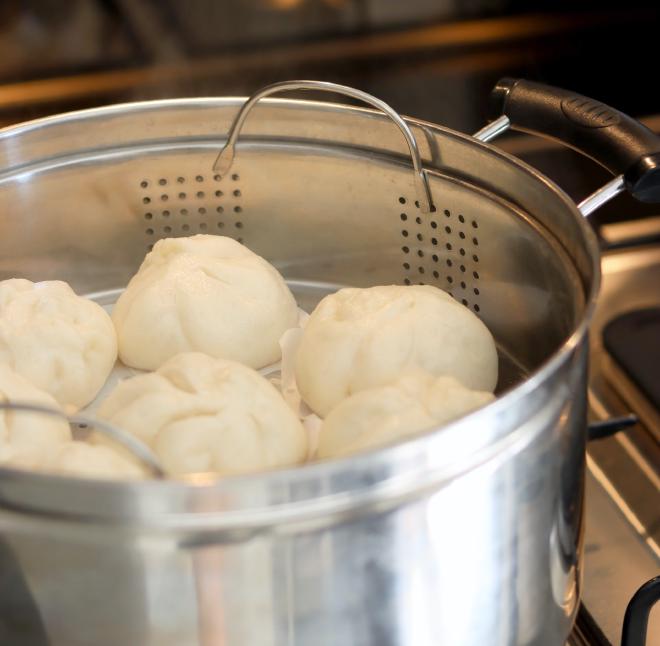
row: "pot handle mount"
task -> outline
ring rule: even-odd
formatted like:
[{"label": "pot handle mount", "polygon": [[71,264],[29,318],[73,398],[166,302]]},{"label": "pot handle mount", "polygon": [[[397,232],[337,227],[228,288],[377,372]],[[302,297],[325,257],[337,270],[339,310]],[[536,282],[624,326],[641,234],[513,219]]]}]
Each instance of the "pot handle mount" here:
[{"label": "pot handle mount", "polygon": [[593,159],[615,175],[614,179],[581,202],[578,207],[585,217],[625,189],[641,202],[660,203],[660,137],[635,119],[600,102],[569,91],[526,80],[505,78],[497,83],[491,94],[491,115],[494,120],[474,135],[480,141],[489,141],[509,128],[554,139]]}]

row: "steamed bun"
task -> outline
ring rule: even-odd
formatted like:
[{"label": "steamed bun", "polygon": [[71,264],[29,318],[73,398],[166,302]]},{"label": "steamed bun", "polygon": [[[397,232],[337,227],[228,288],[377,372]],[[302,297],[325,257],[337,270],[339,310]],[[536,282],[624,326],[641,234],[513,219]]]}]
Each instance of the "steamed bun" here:
[{"label": "steamed bun", "polygon": [[[18,410],[2,409],[0,413],[0,462],[19,466],[30,467],[37,464],[71,439],[71,431],[66,419],[44,414]],[[34,404],[60,410],[60,406],[51,395],[38,389],[25,379],[11,370],[7,365],[0,364],[0,401],[27,404]]]},{"label": "steamed bun", "polygon": [[390,385],[374,387],[354,394],[337,405],[324,420],[321,428],[317,456],[321,458],[339,457],[363,450],[391,443],[424,430],[437,427],[461,416],[494,400],[494,395],[488,392],[469,390],[452,376],[433,376],[422,371],[412,371],[405,374]]},{"label": "steamed bun", "polygon": [[492,335],[478,317],[442,290],[431,286],[390,286],[365,288],[346,288],[325,297],[314,310],[304,330],[295,361],[296,383],[304,400],[322,418],[337,404],[350,395],[370,387],[391,383],[407,368],[421,368],[432,374],[453,376],[469,389],[493,391],[497,383],[498,358]]},{"label": "steamed bun", "polygon": [[174,475],[196,472],[213,472],[223,475],[241,474],[298,464],[306,458],[307,438],[300,422],[273,385],[255,371],[234,361],[218,359],[199,353],[183,353],[169,360],[156,372],[137,376],[120,383],[99,408],[98,416],[116,426],[133,434],[153,449],[167,472]]},{"label": "steamed bun", "polygon": [[37,283],[22,279],[11,279],[0,282],[0,363],[8,365],[37,387],[49,393],[61,404],[80,408],[90,402],[102,387],[117,358],[117,345],[115,331],[110,318],[100,305],[75,294],[67,283],[60,281],[49,281]]},{"label": "steamed bun", "polygon": [[197,351],[219,358],[235,360],[254,368],[261,368],[280,359],[279,339],[285,330],[295,325],[298,315],[296,303],[283,278],[268,262],[231,238],[209,235],[197,235],[189,238],[174,238],[158,240],[116,304],[112,316],[118,334],[120,359],[127,365],[146,370],[155,370],[172,357],[182,352]]},{"label": "steamed bun", "polygon": [[108,446],[87,444],[80,441],[71,441],[60,445],[45,459],[35,466],[38,470],[72,476],[100,479],[140,479],[146,476],[145,471],[135,462]]}]

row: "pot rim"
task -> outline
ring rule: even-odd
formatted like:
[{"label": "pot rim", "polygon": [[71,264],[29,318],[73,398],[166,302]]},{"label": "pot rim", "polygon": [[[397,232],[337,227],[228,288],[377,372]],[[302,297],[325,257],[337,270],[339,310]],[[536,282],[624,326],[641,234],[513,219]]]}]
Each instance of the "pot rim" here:
[{"label": "pot rim", "polygon": [[[513,424],[488,446],[488,451],[467,456],[463,464],[438,474],[438,464],[424,458],[435,451],[433,445],[439,438],[460,435],[494,420],[507,418],[507,414],[536,392],[569,361],[586,337],[600,287],[600,252],[596,235],[568,195],[552,181],[530,165],[492,145],[446,127],[413,118],[403,117],[409,125],[480,148],[482,152],[513,166],[531,181],[543,183],[577,220],[591,263],[591,280],[585,287],[584,308],[570,335],[559,348],[524,380],[486,406],[446,425],[423,431],[395,444],[345,457],[261,473],[217,478],[202,474],[185,482],[172,480],[134,482],[86,479],[0,467],[0,506],[40,513],[53,508],[23,499],[35,499],[45,491],[61,490],[62,499],[71,499],[71,506],[56,511],[71,520],[92,513],[96,518],[145,522],[147,518],[181,524],[185,516],[194,515],[199,519],[198,525],[220,527],[248,524],[251,517],[273,512],[273,505],[264,505],[260,497],[241,496],[240,504],[234,507],[237,492],[258,483],[264,489],[287,490],[294,498],[274,505],[279,511],[304,510],[307,503],[313,502],[317,512],[346,511],[375,498],[398,497],[428,485],[429,477],[437,487],[478,465],[494,460],[500,453],[515,450],[510,437],[519,425]],[[49,116],[0,129],[0,141],[69,123],[162,109],[239,107],[246,99],[239,97],[170,99],[117,104]],[[262,104],[295,109],[316,109],[385,120],[381,113],[370,109],[323,101],[280,99],[264,99]],[[89,496],[131,498],[139,492],[144,499],[132,504],[123,503],[110,509],[95,507],[76,514],[77,490],[86,490]],[[402,473],[394,467],[406,466],[414,477],[406,485],[402,481]],[[175,503],[176,512],[167,505],[150,505],[155,497]],[[324,491],[320,483],[332,483],[338,490]],[[527,441],[524,437],[518,437],[517,444]]]}]

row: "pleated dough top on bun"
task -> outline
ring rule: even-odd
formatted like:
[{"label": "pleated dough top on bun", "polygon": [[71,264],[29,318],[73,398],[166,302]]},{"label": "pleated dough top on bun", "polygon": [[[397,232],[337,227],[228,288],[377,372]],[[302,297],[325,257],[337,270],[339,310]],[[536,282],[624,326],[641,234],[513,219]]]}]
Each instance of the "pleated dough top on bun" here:
[{"label": "pleated dough top on bun", "polygon": [[22,279],[11,279],[0,282],[0,362],[9,366],[37,387],[49,393],[62,405],[80,408],[92,401],[103,385],[114,365],[117,355],[117,344],[115,332],[111,319],[101,306],[91,300],[78,296],[67,283],[60,281],[48,281],[36,283]]},{"label": "pleated dough top on bun", "polygon": [[98,415],[117,427],[133,434],[154,450],[167,473],[177,475],[199,472],[212,472],[222,475],[242,474],[298,464],[304,461],[307,451],[307,437],[299,419],[272,384],[255,371],[237,362],[213,358],[200,353],[183,353],[167,361],[157,372],[136,376],[121,382],[101,405]]},{"label": "pleated dough top on bun", "polygon": [[420,368],[436,376],[444,375],[453,376],[467,388],[492,392],[497,384],[498,360],[494,340],[488,329],[477,316],[442,290],[432,286],[400,286],[392,285],[367,288],[346,288],[325,297],[314,310],[304,330],[295,361],[296,383],[305,402],[322,418],[344,398],[364,389],[391,383],[407,369]]},{"label": "pleated dough top on bun", "polygon": [[197,351],[219,358],[234,360],[256,369],[280,360],[279,339],[285,330],[296,324],[298,314],[295,300],[282,277],[268,262],[231,238],[209,235],[198,235],[187,238],[173,238],[158,240],[117,302],[112,315],[118,336],[120,357],[126,365],[145,370],[155,370],[172,357],[183,352]]}]

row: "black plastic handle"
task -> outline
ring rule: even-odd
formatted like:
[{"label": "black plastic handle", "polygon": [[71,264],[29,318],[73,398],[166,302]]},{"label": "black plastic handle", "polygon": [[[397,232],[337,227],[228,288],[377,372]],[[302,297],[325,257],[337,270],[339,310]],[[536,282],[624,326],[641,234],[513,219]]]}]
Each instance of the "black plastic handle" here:
[{"label": "black plastic handle", "polygon": [[623,175],[627,190],[640,201],[653,203],[660,202],[660,137],[633,118],[600,102],[563,89],[521,79],[504,78],[498,82],[491,94],[491,116],[495,118],[504,115],[509,117],[511,128],[556,139],[591,158],[602,165],[615,175]]}]

